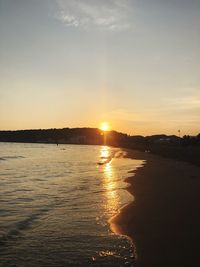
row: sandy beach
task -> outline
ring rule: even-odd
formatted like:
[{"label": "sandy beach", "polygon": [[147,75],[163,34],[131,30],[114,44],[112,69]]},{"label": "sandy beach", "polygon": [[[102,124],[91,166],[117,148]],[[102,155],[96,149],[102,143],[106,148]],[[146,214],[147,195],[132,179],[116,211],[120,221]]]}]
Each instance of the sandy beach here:
[{"label": "sandy beach", "polygon": [[128,235],[133,241],[136,247],[137,258],[136,263],[136,267],[149,267],[153,266],[168,267],[199,266],[199,260],[200,222],[200,168],[194,165],[187,163],[164,158],[147,153],[135,151],[129,151],[128,156],[137,159],[146,159],[146,164],[140,168],[127,178],[127,182],[130,184],[129,191],[134,197],[134,201],[122,209],[118,215],[111,221],[111,226],[116,232]]}]

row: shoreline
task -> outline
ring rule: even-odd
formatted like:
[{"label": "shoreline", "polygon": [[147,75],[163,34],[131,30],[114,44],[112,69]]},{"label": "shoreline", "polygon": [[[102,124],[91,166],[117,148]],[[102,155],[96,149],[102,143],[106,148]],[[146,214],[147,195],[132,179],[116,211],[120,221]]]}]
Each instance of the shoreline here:
[{"label": "shoreline", "polygon": [[138,151],[130,150],[126,150],[128,153],[127,157],[134,159],[144,160],[147,162],[143,166],[132,172],[135,174],[124,180],[131,185],[127,189],[134,197],[134,201],[123,207],[115,217],[111,219],[110,226],[116,233],[125,235],[131,238],[136,249],[136,261],[134,266],[143,267],[153,267],[158,266],[167,267],[192,266],[199,261],[199,254],[200,218],[199,210],[200,202],[200,196],[199,192],[200,184],[200,167],[191,164],[162,157]]}]

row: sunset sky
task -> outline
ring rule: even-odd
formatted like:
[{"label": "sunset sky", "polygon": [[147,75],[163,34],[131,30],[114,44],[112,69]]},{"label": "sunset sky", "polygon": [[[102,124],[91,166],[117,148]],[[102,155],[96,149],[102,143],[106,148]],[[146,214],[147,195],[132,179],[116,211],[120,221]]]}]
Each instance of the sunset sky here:
[{"label": "sunset sky", "polygon": [[112,129],[130,134],[139,134],[146,135],[158,133],[177,134],[181,129],[181,135],[188,134],[195,135],[200,132],[200,0],[194,0],[23,0],[0,0],[0,129],[18,129],[80,127],[99,127],[102,121],[108,121]]}]

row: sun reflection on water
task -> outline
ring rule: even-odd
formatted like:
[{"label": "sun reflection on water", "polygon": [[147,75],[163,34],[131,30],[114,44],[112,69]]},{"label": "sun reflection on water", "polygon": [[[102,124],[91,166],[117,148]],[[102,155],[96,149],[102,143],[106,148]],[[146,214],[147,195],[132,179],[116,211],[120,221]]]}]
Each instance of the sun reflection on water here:
[{"label": "sun reflection on water", "polygon": [[107,158],[109,156],[109,152],[106,148],[105,150],[105,146],[104,148],[100,150],[101,154],[101,156],[99,157],[103,158]]},{"label": "sun reflection on water", "polygon": [[113,159],[111,155],[111,150],[110,148],[106,146],[102,146],[100,151],[100,155],[101,159],[102,157],[104,158],[106,163],[102,166],[103,168],[103,186],[105,191],[106,201],[104,204],[105,210],[106,208],[105,212],[109,217],[115,215],[119,207],[119,196],[117,192],[117,187],[116,176],[112,163]]}]

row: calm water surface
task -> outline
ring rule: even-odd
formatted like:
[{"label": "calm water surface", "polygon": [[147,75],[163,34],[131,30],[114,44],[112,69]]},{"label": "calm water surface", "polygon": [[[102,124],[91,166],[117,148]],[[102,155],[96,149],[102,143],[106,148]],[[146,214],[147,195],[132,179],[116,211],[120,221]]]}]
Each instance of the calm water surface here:
[{"label": "calm water surface", "polygon": [[127,184],[122,181],[128,176],[128,171],[132,170],[141,165],[142,161],[127,159],[123,158],[124,152],[116,148],[97,146],[65,145],[35,144],[0,143],[0,267],[7,267],[52,267],[73,266],[71,267],[88,266],[134,266],[133,249],[131,241],[126,237],[115,234],[110,229],[108,220],[116,214],[120,207],[132,201],[132,196],[125,189]]}]

